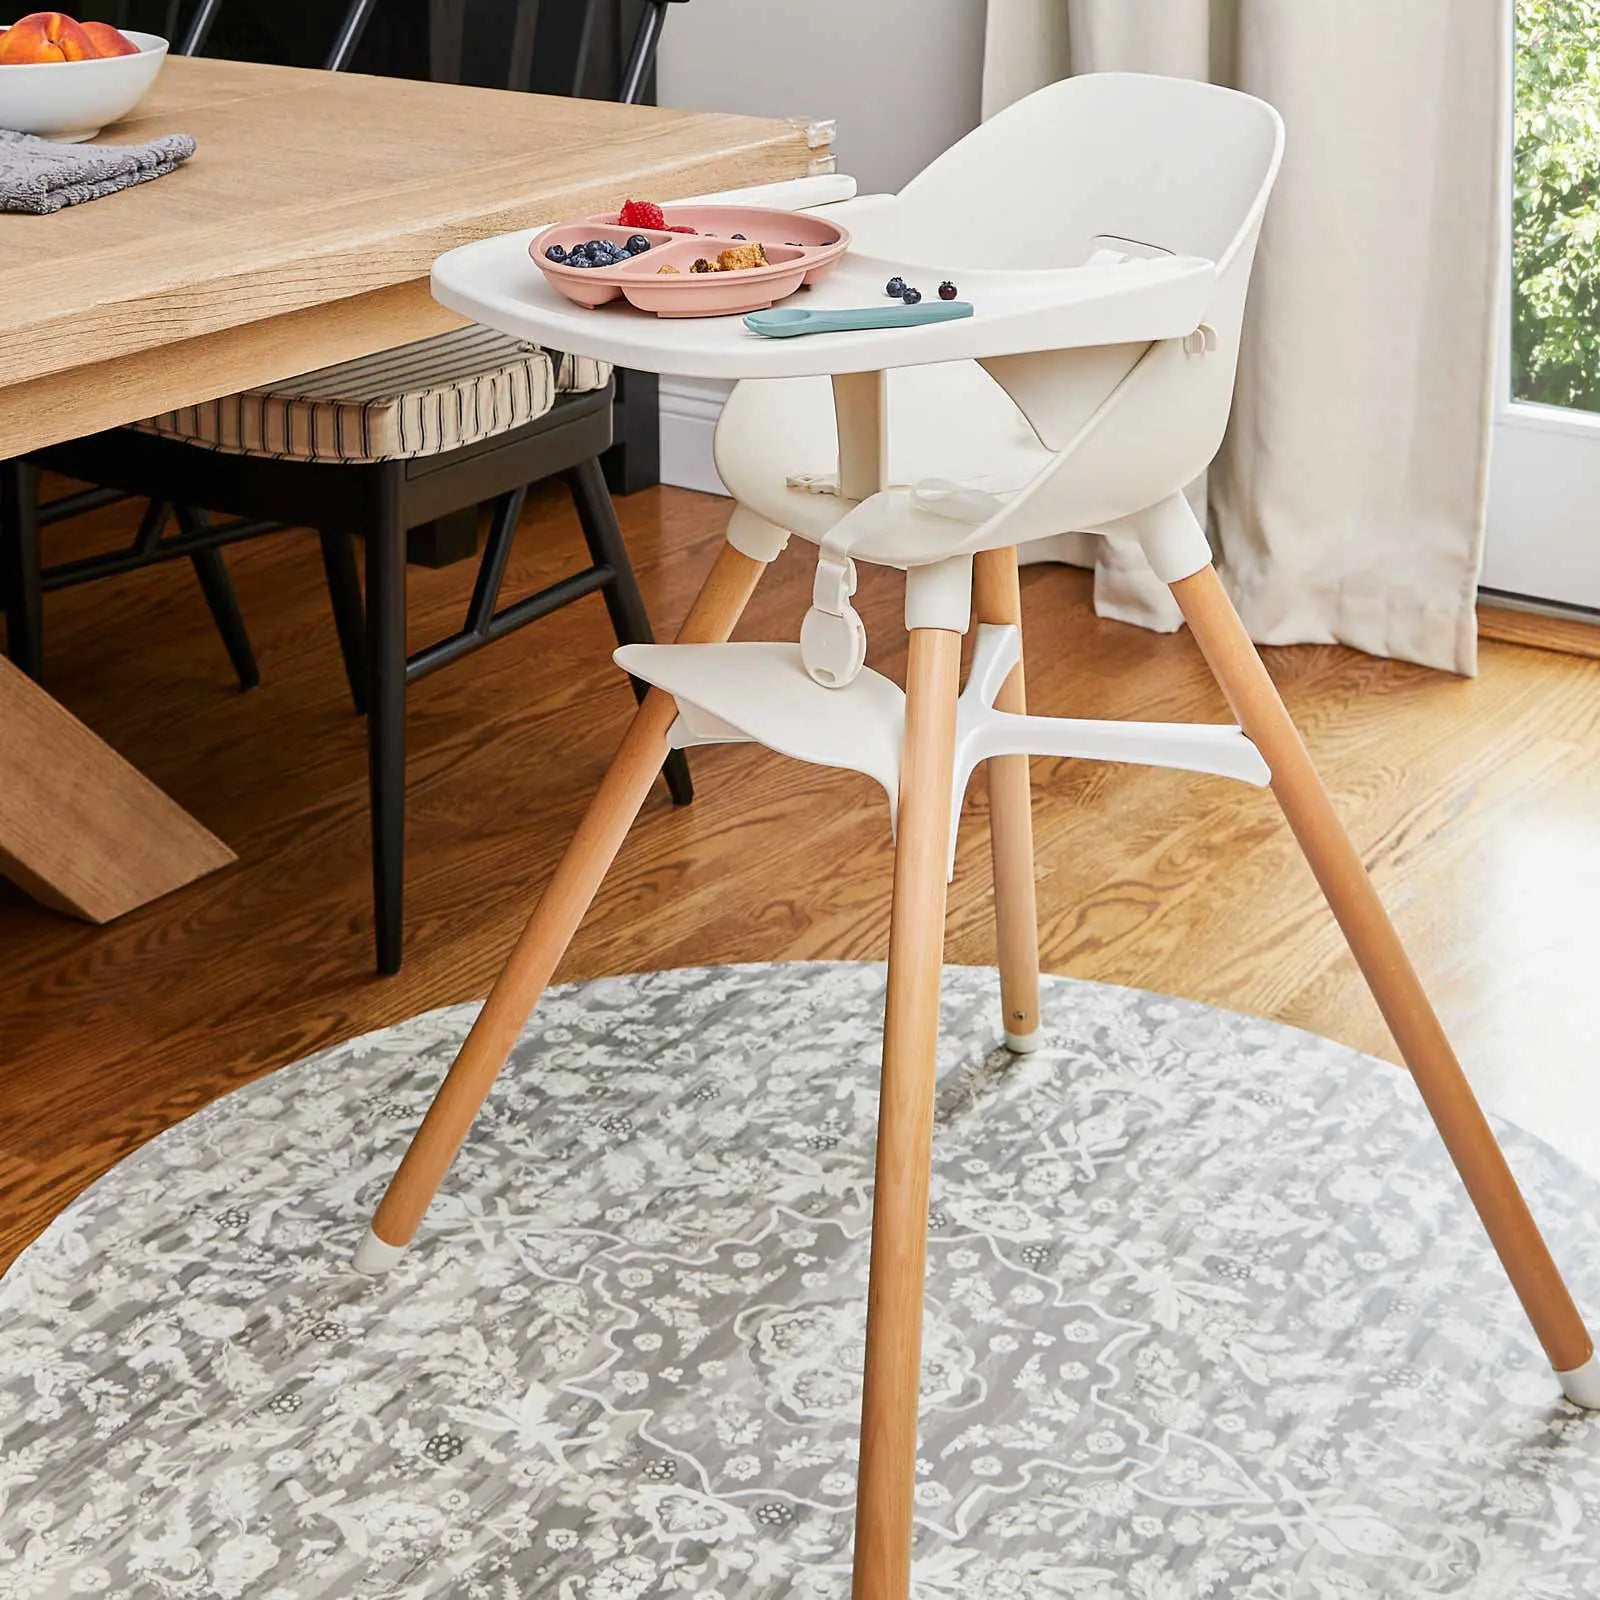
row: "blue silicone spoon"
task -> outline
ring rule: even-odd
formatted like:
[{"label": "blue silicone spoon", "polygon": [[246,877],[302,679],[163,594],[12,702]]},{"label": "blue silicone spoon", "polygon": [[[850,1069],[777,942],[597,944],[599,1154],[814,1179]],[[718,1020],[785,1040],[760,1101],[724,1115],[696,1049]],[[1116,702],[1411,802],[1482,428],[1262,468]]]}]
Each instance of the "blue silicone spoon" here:
[{"label": "blue silicone spoon", "polygon": [[755,333],[769,337],[789,337],[821,333],[910,327],[973,316],[972,303],[957,301],[928,301],[913,305],[898,304],[858,309],[820,310],[778,308],[752,312],[743,318],[745,326]]}]

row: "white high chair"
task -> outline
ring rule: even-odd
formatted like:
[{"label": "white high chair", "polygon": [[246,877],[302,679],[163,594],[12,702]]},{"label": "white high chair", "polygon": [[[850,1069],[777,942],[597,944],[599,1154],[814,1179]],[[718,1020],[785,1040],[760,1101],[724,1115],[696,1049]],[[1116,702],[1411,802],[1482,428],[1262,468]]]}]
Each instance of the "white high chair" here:
[{"label": "white high chair", "polygon": [[[1592,1342],[1362,865],[1220,581],[1182,490],[1212,459],[1227,420],[1251,259],[1283,143],[1277,113],[1247,96],[1188,81],[1105,74],[1061,81],[1003,113],[942,156],[898,196],[852,200],[831,211],[854,231],[854,247],[809,305],[872,304],[888,275],[957,280],[976,315],[925,327],[764,341],[729,319],[673,321],[579,311],[544,289],[520,235],[455,250],[435,267],[435,293],[456,309],[531,340],[648,369],[749,378],[730,397],[717,435],[718,466],[737,501],[726,543],[674,646],[620,649],[618,662],[654,686],[379,1207],[356,1265],[379,1272],[407,1246],[493,1081],[581,919],[670,747],[749,739],[800,759],[869,773],[888,792],[896,842],[869,1294],[854,1587],[855,1600],[899,1600],[909,1592],[921,1320],[943,929],[957,802],[974,767],[987,761],[1004,1034],[1013,1051],[1031,1048],[1039,1023],[1028,753],[1155,763],[1271,784],[1361,967],[1567,1396],[1600,1408],[1600,1367]],[[1015,546],[1078,528],[1135,541],[1172,592],[1241,726],[1195,727],[1028,717],[1025,707]],[[799,643],[722,643],[790,531],[820,545],[814,600]],[[904,568],[910,648],[906,689],[863,667],[865,636],[849,602],[858,560]],[[967,689],[958,692],[961,639],[975,608],[978,632]]]}]

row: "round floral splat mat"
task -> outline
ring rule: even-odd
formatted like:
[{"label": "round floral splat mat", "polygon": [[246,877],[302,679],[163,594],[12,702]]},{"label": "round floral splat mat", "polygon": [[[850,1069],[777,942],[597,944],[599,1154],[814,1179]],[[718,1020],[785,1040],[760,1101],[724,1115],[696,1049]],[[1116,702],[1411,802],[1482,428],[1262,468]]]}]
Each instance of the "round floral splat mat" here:
[{"label": "round floral splat mat", "polygon": [[[379,1195],[473,1014],[466,1006],[426,1015],[321,1054],[235,1092],[125,1161],[62,1216],[0,1284],[0,1594],[360,1600],[844,1597],[848,1590],[883,970],[870,965],[800,964],[661,972],[570,986],[547,995],[408,1256],[382,1281],[358,1278],[347,1264]],[[1600,1421],[1564,1403],[1407,1079],[1395,1069],[1303,1032],[1138,991],[1047,979],[1045,1048],[1023,1059],[999,1050],[996,977],[982,968],[948,970],[941,1046],[916,1530],[917,1600],[1194,1600],[1198,1597],[1563,1600],[1600,1594]],[[1581,1301],[1600,1312],[1600,1188],[1542,1145],[1508,1128],[1507,1148]]]}]

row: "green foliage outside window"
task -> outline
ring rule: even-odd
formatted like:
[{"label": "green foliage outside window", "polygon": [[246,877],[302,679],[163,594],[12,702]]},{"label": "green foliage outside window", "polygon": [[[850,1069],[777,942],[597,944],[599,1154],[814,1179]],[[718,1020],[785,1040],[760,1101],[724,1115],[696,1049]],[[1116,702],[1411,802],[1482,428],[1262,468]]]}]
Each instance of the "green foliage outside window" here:
[{"label": "green foliage outside window", "polygon": [[1518,399],[1600,412],[1600,0],[1517,0],[1512,322],[1512,393]]}]

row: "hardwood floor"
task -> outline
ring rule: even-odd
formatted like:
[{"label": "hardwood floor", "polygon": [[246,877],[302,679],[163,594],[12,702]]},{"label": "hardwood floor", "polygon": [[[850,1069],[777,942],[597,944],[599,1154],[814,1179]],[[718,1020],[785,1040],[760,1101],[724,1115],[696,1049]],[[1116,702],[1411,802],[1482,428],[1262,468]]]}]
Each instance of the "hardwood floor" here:
[{"label": "hardwood floor", "polygon": [[[371,975],[364,740],[346,697],[314,539],[295,533],[229,556],[264,671],[262,689],[240,697],[186,563],[53,597],[47,606],[46,681],[52,692],[238,852],[239,863],[102,930],[61,919],[0,885],[0,1262],[8,1261],[87,1183],[155,1133],[227,1090],[323,1046],[430,1007],[483,994],[613,750],[631,704],[595,597],[412,690],[407,963],[398,979]],[[1479,680],[1468,682],[1326,646],[1271,650],[1268,659],[1486,1100],[1600,1171],[1600,1084],[1593,1051],[1600,994],[1600,662],[1488,642]],[[1379,1020],[1268,795],[1217,779],[1042,759],[1033,764],[1042,943],[1046,970],[1161,990],[1285,1020],[1394,1058]],[[659,786],[558,977],[704,962],[884,956],[891,857],[884,797],[867,781],[732,746],[694,755],[700,799],[676,813]],[[1023,572],[1031,707],[1066,714],[1221,720],[1224,709],[1187,636],[1158,637],[1092,616],[1086,573],[1037,567]],[[711,561],[727,503],[668,489],[623,502],[622,519],[659,632],[669,636]],[[993,962],[983,783],[968,796],[949,916],[949,961]],[[508,597],[582,563],[582,541],[565,501],[546,495],[533,506],[508,579]],[[776,564],[739,636],[794,638],[810,592],[810,554],[798,546]],[[472,584],[470,568],[410,572],[414,642],[453,626]],[[905,663],[898,579],[869,572],[857,602],[871,630],[873,664],[900,677]],[[127,522],[102,513],[101,536]]]}]

